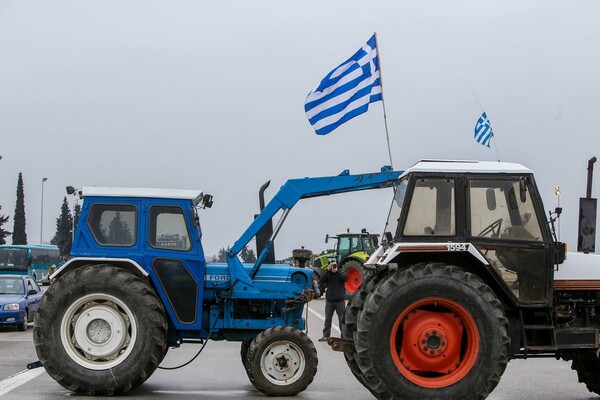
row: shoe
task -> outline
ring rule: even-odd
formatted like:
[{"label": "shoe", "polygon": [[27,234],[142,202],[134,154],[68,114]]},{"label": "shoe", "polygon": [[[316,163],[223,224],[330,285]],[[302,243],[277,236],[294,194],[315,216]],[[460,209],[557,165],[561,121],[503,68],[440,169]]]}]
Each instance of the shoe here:
[{"label": "shoe", "polygon": [[330,338],[328,337],[323,337],[319,339],[317,340],[321,342],[325,342]]}]

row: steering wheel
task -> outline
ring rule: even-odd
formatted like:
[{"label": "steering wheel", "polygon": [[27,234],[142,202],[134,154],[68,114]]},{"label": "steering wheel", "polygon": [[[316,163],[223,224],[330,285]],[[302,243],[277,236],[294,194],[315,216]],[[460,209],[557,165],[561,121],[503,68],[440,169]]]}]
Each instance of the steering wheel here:
[{"label": "steering wheel", "polygon": [[479,237],[483,237],[488,236],[492,238],[496,238],[500,237],[502,223],[503,219],[499,218],[493,222],[481,231],[477,236]]}]

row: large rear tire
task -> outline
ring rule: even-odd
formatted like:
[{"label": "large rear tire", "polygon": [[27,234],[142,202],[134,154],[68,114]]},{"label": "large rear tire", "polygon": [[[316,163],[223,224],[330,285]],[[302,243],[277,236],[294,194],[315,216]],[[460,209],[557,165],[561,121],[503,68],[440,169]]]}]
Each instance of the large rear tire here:
[{"label": "large rear tire", "polygon": [[154,290],[142,279],[123,269],[110,265],[88,265],[66,274],[49,287],[42,299],[35,322],[33,337],[38,357],[48,374],[65,388],[80,394],[95,396],[117,395],[125,393],[141,385],[155,370],[167,351],[167,325],[163,307]]},{"label": "large rear tire", "polygon": [[258,390],[269,396],[293,396],[305,390],[313,380],[317,370],[318,359],[316,350],[310,338],[303,332],[295,328],[287,326],[278,326],[264,330],[251,342],[247,355],[247,372],[250,380]]},{"label": "large rear tire", "polygon": [[363,309],[359,312],[356,332],[354,336],[358,364],[365,380],[378,398],[411,399],[419,398],[436,399],[485,399],[496,386],[506,366],[509,341],[507,320],[504,315],[502,306],[492,291],[480,278],[457,267],[439,263],[422,263],[393,273],[379,285],[367,296]]},{"label": "large rear tire", "polygon": [[345,284],[346,292],[350,295],[354,294],[365,280],[373,273],[372,270],[366,268],[363,264],[356,260],[350,260],[345,262],[341,268],[341,271],[346,273],[348,279]]}]

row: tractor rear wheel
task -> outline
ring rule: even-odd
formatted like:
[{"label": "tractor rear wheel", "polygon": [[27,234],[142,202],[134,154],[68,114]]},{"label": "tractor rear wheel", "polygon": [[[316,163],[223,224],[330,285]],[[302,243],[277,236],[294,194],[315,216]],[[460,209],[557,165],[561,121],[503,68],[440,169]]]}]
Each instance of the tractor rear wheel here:
[{"label": "tractor rear wheel", "polygon": [[367,278],[372,274],[372,270],[368,269],[360,262],[356,260],[350,260],[342,264],[341,271],[346,273],[348,279],[345,285],[346,292],[351,295],[356,292],[356,291]]},{"label": "tractor rear wheel", "polygon": [[584,383],[589,391],[600,395],[600,382],[597,377],[600,376],[600,359],[595,358],[595,354],[587,358],[579,357],[573,359],[571,368],[577,372],[579,382]]},{"label": "tractor rear wheel", "polygon": [[508,326],[502,306],[491,289],[478,277],[458,267],[439,263],[421,263],[406,269],[399,270],[389,276],[368,295],[358,317],[357,330],[354,336],[358,364],[372,392],[376,392],[379,398],[484,399],[494,389],[506,367],[509,341]]},{"label": "tractor rear wheel", "polygon": [[105,264],[84,266],[66,274],[49,287],[42,299],[35,321],[33,337],[38,357],[48,374],[64,387],[77,393],[92,396],[103,396],[123,394],[142,384],[156,369],[167,351],[167,324],[163,307],[154,290],[141,278],[121,268]]},{"label": "tractor rear wheel", "polygon": [[305,390],[313,380],[317,370],[318,359],[316,350],[310,338],[303,332],[295,328],[287,326],[278,326],[264,330],[251,342],[247,356],[247,373],[252,384],[260,391],[269,396],[293,396]]}]

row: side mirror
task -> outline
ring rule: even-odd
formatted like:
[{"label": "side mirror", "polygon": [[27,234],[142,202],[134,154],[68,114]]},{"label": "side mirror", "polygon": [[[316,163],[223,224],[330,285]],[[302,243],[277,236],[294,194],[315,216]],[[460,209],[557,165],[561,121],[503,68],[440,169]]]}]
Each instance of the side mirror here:
[{"label": "side mirror", "polygon": [[213,204],[213,196],[209,194],[205,194],[202,199],[202,201],[203,207],[207,208],[211,208]]},{"label": "side mirror", "polygon": [[385,239],[385,242],[388,243],[388,244],[393,242],[393,237],[391,233],[392,232],[386,231],[384,235]]},{"label": "side mirror", "polygon": [[28,294],[29,295],[34,295],[38,293],[35,289],[29,289]]},{"label": "side mirror", "polygon": [[68,195],[72,195],[74,194],[76,189],[72,186],[67,186],[66,189],[66,191]]},{"label": "side mirror", "polygon": [[486,201],[488,210],[492,211],[496,209],[497,206],[496,201],[495,192],[493,188],[490,188],[486,189]]}]

